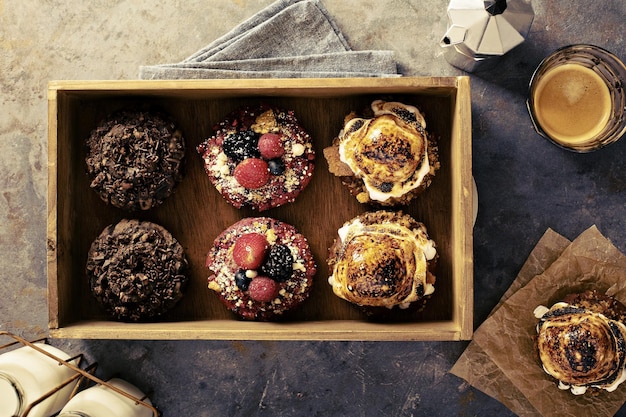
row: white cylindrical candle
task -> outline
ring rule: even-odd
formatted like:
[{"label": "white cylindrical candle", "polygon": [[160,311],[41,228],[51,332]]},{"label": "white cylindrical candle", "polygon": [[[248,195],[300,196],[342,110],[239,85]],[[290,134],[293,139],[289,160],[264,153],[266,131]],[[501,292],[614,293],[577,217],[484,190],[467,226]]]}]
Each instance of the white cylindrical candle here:
[{"label": "white cylindrical candle", "polygon": [[[153,416],[152,410],[118,393],[104,385],[97,385],[80,392],[69,401],[57,417],[108,417],[112,416],[121,417],[149,417]],[[144,395],[138,388],[124,380],[117,378],[113,378],[107,383],[129,394],[138,399],[142,399]],[[150,399],[143,399],[144,402],[151,405]]]},{"label": "white cylindrical candle", "polygon": [[[74,371],[70,368],[28,346],[25,346],[0,355],[0,399],[0,417],[10,417],[22,414],[30,404],[41,398],[50,391],[58,387],[74,375]],[[75,385],[79,381],[77,379],[32,408],[27,417],[49,417],[58,412],[68,400]],[[69,355],[59,349],[44,343],[35,343],[36,346],[45,351],[64,361],[70,359]],[[70,363],[77,365],[79,359],[74,359]]]}]

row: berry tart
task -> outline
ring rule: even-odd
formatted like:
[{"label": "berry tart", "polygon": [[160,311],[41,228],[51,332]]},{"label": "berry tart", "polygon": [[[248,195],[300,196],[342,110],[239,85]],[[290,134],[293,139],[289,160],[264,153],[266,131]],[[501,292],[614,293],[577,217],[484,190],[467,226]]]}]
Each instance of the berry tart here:
[{"label": "berry tart", "polygon": [[405,205],[431,185],[433,176],[439,168],[438,149],[433,136],[426,131],[426,123],[423,115],[416,107],[397,102],[388,102],[381,100],[371,102],[371,109],[365,112],[364,117],[357,117],[355,113],[351,113],[344,119],[344,126],[331,146],[324,149],[324,155],[328,163],[330,172],[339,177],[341,181],[360,202],[383,206]]},{"label": "berry tart", "polygon": [[362,214],[346,222],[338,231],[338,236],[330,249],[327,261],[331,275],[328,280],[335,295],[360,307],[368,315],[374,317],[384,317],[393,307],[413,311],[422,309],[426,301],[434,291],[435,276],[434,272],[438,258],[435,242],[429,238],[425,225],[404,213],[381,210]]},{"label": "berry tart", "polygon": [[88,253],[86,270],[91,291],[100,304],[116,319],[124,321],[142,321],[158,316],[173,308],[182,297],[188,282],[187,272],[188,264],[182,247],[176,239],[162,226],[146,221],[122,219],[119,223],[107,226],[93,242]]},{"label": "berry tart", "polygon": [[208,279],[208,288],[215,291],[225,306],[243,319],[265,321],[276,319],[298,306],[308,297],[316,270],[316,266],[306,239],[292,225],[267,217],[250,217],[242,219],[225,230],[215,239],[214,244],[207,257],[206,265],[213,274]]},{"label": "berry tart", "polygon": [[87,148],[86,166],[92,179],[90,187],[96,191],[102,200],[114,206],[128,211],[147,210],[161,204],[173,191],[175,187],[182,179],[182,169],[185,152],[185,142],[181,131],[169,117],[160,112],[139,110],[123,110],[109,116],[92,131],[86,142]]},{"label": "berry tart", "polygon": [[248,206],[260,212],[275,207],[294,201],[299,193],[308,185],[313,174],[315,154],[309,134],[302,128],[292,111],[287,111],[265,104],[255,108],[245,107],[235,110],[216,126],[214,135],[200,144],[197,149],[204,162],[205,171],[215,187],[227,201],[237,208]]}]

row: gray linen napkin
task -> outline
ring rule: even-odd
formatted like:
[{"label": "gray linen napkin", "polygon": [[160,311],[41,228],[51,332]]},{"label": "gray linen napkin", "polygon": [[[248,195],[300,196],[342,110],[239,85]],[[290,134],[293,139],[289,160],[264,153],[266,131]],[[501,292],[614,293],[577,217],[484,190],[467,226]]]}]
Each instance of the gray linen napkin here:
[{"label": "gray linen napkin", "polygon": [[189,57],[178,63],[140,66],[140,79],[190,79],[213,78],[276,78],[315,77],[399,77],[392,51],[353,51],[320,0],[278,0]]}]

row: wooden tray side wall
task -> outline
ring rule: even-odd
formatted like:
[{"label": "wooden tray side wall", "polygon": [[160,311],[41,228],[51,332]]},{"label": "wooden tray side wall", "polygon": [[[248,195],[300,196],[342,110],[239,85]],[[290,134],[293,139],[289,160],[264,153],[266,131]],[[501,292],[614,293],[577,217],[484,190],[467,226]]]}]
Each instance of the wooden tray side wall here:
[{"label": "wooden tray side wall", "polygon": [[[48,262],[50,330],[53,337],[183,339],[435,340],[469,339],[472,333],[473,279],[471,224],[471,139],[469,83],[466,77],[375,80],[260,80],[179,82],[51,82],[49,94],[49,133]],[[325,254],[341,224],[353,216],[371,208],[359,204],[328,170],[322,152],[341,128],[343,116],[350,111],[365,108],[374,98],[388,97],[418,105],[425,112],[430,131],[440,136],[441,169],[428,192],[403,210],[424,222],[439,245],[441,258],[435,295],[422,313],[396,316],[393,324],[369,323],[357,309],[334,296],[326,282]],[[293,111],[314,139],[318,157],[313,181],[293,204],[262,213],[294,224],[310,241],[318,267],[318,274],[310,299],[285,323],[249,323],[236,320],[206,288],[204,257],[219,232],[242,217],[260,215],[249,210],[236,210],[226,203],[208,181],[194,147],[212,133],[212,126],[238,105],[267,101]],[[165,109],[182,126],[188,144],[186,177],[173,195],[161,206],[148,212],[128,214],[105,205],[90,188],[84,165],[84,140],[99,120],[112,111],[129,105],[145,103]],[[84,274],[87,251],[91,242],[104,227],[125,217],[137,217],[163,224],[183,244],[191,264],[191,282],[184,300],[156,323],[119,323],[110,321],[91,297]]]},{"label": "wooden tray side wall", "polygon": [[470,340],[473,332],[473,252],[474,192],[472,172],[472,139],[470,82],[468,77],[461,77],[459,81],[459,87],[454,106],[452,122],[452,140],[458,142],[452,145],[451,159],[458,162],[454,165],[453,180],[453,187],[452,200],[452,207],[459,207],[452,217],[455,223],[452,229],[456,235],[452,239],[458,246],[454,248],[455,259],[454,257],[453,275],[455,282],[454,286],[459,292],[455,299],[464,301],[455,304],[455,322],[461,323],[461,340]]}]

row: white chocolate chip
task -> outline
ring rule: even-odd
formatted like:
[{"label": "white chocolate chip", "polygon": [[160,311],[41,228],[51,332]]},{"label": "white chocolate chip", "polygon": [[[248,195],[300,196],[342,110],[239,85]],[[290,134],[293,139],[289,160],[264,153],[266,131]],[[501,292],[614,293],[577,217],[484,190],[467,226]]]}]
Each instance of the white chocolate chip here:
[{"label": "white chocolate chip", "polygon": [[533,312],[534,316],[538,319],[542,318],[549,310],[546,306],[540,305],[536,307]]},{"label": "white chocolate chip", "polygon": [[293,145],[292,150],[292,154],[297,157],[303,155],[304,151],[305,151],[305,147],[303,144],[297,143]]}]

